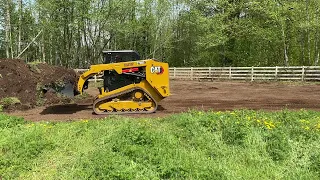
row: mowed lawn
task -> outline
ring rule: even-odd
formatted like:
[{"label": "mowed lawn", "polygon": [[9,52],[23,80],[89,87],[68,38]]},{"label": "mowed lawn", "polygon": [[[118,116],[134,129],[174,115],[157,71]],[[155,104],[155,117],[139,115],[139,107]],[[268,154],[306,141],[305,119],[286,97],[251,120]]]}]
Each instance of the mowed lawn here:
[{"label": "mowed lawn", "polygon": [[286,110],[279,112],[266,112],[243,110],[229,112],[206,112],[192,111],[164,118],[144,119],[134,119],[112,116],[102,120],[85,120],[70,122],[25,122],[23,119],[4,115],[0,115],[0,176],[4,179],[125,179],[264,179],[320,179],[320,112],[300,110],[295,112]]}]

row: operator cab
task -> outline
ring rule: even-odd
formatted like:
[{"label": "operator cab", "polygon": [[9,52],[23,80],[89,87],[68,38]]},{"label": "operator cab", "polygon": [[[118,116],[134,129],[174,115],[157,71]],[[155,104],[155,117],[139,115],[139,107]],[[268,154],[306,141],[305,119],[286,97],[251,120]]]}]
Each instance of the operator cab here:
[{"label": "operator cab", "polygon": [[[115,51],[102,51],[103,55],[103,63],[106,64],[116,63],[123,62],[134,61],[141,60],[141,58],[139,54],[135,51],[131,50],[117,50]],[[132,83],[132,77],[128,78],[127,75],[118,75],[115,71],[111,70],[112,71],[104,71],[103,75],[104,83],[104,89],[107,90],[105,89],[113,90],[128,84]],[[88,87],[88,80],[84,83],[84,88],[82,89],[87,89]]]},{"label": "operator cab", "polygon": [[[119,74],[114,70],[106,70],[108,71],[104,71],[103,80],[104,78],[104,84],[103,86],[105,91],[110,91],[132,84],[137,83],[141,81],[141,77],[137,76],[124,74]],[[103,51],[103,58],[104,64],[118,63],[122,62],[135,61],[141,60],[140,56],[136,51],[130,50],[119,50],[117,51]],[[101,95],[101,88],[99,88],[100,93]]]},{"label": "operator cab", "polygon": [[140,56],[136,51],[130,50],[120,50],[118,51],[103,51],[103,54],[104,64],[116,63],[120,62],[124,62],[140,60]]}]

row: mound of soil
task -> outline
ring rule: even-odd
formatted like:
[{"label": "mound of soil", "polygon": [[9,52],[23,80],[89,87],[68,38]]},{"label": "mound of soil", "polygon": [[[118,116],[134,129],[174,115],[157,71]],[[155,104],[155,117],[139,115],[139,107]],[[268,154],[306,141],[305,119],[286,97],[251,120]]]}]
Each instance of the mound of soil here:
[{"label": "mound of soil", "polygon": [[[17,59],[0,59],[0,100],[4,98],[11,97],[15,97],[19,99],[21,103],[16,104],[12,105],[6,105],[4,110],[23,109],[28,109],[33,108],[37,106],[61,103],[67,103],[71,102],[71,99],[61,95],[52,89],[62,87],[64,83],[69,83],[76,84],[78,75],[74,70],[58,66],[52,66],[44,63],[30,64],[26,64],[23,60]],[[44,88],[47,87],[51,87],[51,91],[45,91]]]}]

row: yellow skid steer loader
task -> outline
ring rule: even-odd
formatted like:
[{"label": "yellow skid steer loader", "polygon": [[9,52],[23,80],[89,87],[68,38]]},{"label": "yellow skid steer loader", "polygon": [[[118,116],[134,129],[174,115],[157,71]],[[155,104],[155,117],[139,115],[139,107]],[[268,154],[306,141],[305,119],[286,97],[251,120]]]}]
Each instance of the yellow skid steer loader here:
[{"label": "yellow skid steer loader", "polygon": [[74,95],[81,94],[83,93],[84,89],[88,88],[88,79],[97,74],[102,74],[103,82],[103,86],[98,88],[99,90],[99,94],[93,102],[93,111],[97,114],[119,114],[142,113],[152,113],[156,111],[158,106],[158,102],[170,95],[169,82],[169,67],[167,63],[156,61],[158,60],[150,59],[140,60],[140,56],[137,52],[130,50],[126,50],[122,51],[103,51],[104,59],[104,64],[91,65],[89,70],[83,73],[79,78],[76,87]]}]

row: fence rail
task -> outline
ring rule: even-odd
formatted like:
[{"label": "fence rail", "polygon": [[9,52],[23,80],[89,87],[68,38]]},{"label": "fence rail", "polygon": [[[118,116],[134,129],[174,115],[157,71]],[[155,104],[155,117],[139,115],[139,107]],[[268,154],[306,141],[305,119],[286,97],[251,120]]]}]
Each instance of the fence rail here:
[{"label": "fence rail", "polygon": [[[169,68],[170,79],[193,80],[245,80],[249,81],[262,80],[274,80],[307,81],[320,81],[320,66],[291,66],[289,67],[173,67]],[[101,75],[97,75],[89,81],[101,81]],[[75,69],[76,72],[83,72],[88,69]]]}]

